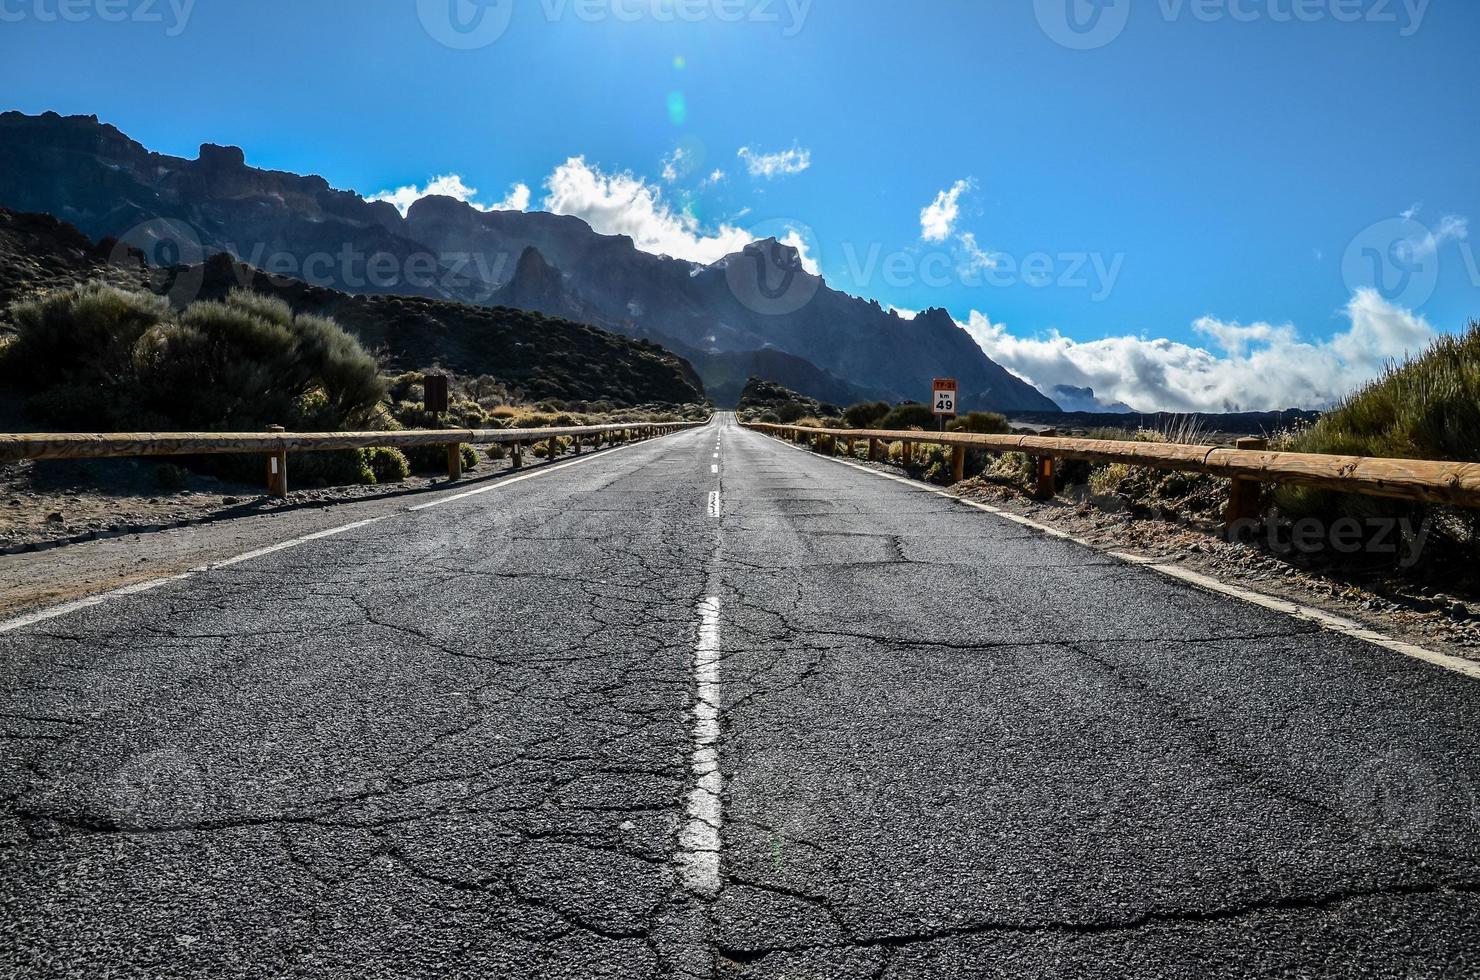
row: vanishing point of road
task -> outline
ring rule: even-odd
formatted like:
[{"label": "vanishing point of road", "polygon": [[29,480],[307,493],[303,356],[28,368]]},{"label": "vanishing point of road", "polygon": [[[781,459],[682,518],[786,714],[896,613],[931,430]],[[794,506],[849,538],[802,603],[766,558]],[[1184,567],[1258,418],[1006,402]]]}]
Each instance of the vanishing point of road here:
[{"label": "vanishing point of road", "polygon": [[803,452],[719,418],[711,425],[434,497],[381,519],[256,553],[58,615],[1,623],[0,969],[14,977],[264,978],[1029,977],[1473,977],[1480,974],[1480,682],[1257,606],[1215,595],[915,486]]}]

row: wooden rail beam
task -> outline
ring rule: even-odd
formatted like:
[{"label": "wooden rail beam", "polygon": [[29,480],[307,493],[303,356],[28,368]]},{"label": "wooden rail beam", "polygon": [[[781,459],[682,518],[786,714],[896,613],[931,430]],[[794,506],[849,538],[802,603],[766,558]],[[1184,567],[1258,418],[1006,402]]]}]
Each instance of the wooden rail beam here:
[{"label": "wooden rail beam", "polygon": [[[1300,485],[1341,492],[1460,507],[1480,508],[1480,463],[1306,454],[1253,449],[1033,436],[947,433],[932,435],[930,441],[954,447],[977,448],[992,452],[1021,452],[1034,457],[1049,457],[1204,473],[1246,482]],[[869,459],[877,462],[882,441],[900,441],[900,433],[883,430],[839,430],[821,430],[850,439],[869,439]],[[748,428],[794,439],[795,427],[747,422]]]}]

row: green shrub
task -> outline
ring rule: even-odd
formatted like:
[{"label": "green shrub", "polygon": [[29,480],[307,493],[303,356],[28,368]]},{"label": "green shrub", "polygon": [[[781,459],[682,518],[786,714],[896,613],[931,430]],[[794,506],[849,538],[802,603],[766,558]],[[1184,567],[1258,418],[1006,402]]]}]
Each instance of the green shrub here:
[{"label": "green shrub", "polygon": [[407,479],[411,472],[410,464],[405,454],[397,448],[377,447],[362,451],[365,461],[378,484],[401,482]]},{"label": "green shrub", "polygon": [[155,480],[160,489],[170,491],[183,490],[186,485],[188,477],[188,471],[178,465],[170,464],[161,464],[155,468]]},{"label": "green shrub", "polygon": [[793,401],[784,403],[776,407],[775,415],[781,424],[793,424],[808,414],[809,407],[801,403]]},{"label": "green shrub", "polygon": [[107,430],[158,429],[217,431],[256,431],[274,423],[296,428],[347,428],[368,418],[385,393],[375,360],[331,320],[296,315],[281,301],[238,290],[221,302],[197,302],[176,316],[162,298],[91,283],[14,306],[10,312],[19,334],[5,352],[5,373],[18,385],[33,390],[29,408],[42,422]]},{"label": "green shrub", "polygon": [[997,413],[972,411],[951,421],[947,427],[948,431],[981,434],[1007,434],[1011,432],[1011,427],[1006,416]]},{"label": "green shrub", "polygon": [[173,317],[167,300],[150,294],[128,292],[96,282],[13,305],[9,315],[16,328],[16,338],[5,350],[6,367],[18,383],[36,387],[64,385],[117,385],[133,376],[135,346],[144,335]]},{"label": "green shrub", "polygon": [[[424,446],[408,447],[404,452],[411,471],[421,473],[447,472],[447,453],[445,445]],[[479,462],[477,451],[471,445],[462,445],[460,449],[463,471],[470,471],[475,469]]]},{"label": "green shrub", "polygon": [[[1389,368],[1382,376],[1355,392],[1307,430],[1285,436],[1277,446],[1288,451],[1376,457],[1411,458],[1480,462],[1480,323],[1472,323],[1465,334],[1442,337],[1421,355]],[[1436,538],[1471,549],[1480,538],[1480,516],[1474,512],[1300,487],[1280,487],[1273,496],[1280,513],[1291,520],[1312,517],[1328,521],[1338,518],[1408,518],[1416,522],[1434,516]]]},{"label": "green shrub", "polygon": [[890,412],[891,407],[887,402],[877,401],[875,402],[860,402],[846,408],[842,414],[843,420],[848,427],[858,429],[867,429],[876,428],[878,422]]},{"label": "green shrub", "polygon": [[913,428],[936,430],[939,425],[930,407],[917,403],[905,403],[891,409],[888,413],[878,420],[874,427],[879,429],[896,430],[907,430]]}]

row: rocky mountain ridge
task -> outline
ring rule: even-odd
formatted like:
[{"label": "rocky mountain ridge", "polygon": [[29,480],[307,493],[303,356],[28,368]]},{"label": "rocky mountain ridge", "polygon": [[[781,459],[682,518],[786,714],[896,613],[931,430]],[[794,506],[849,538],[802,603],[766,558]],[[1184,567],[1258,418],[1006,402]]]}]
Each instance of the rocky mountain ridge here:
[{"label": "rocky mountain ridge", "polygon": [[828,387],[827,398],[844,389],[900,400],[927,398],[932,378],[949,374],[960,381],[962,408],[1054,411],[1055,402],[990,360],[944,310],[928,310],[910,319],[834,289],[805,269],[797,252],[773,239],[757,242],[708,266],[638,250],[630,237],[601,235],[579,218],[542,212],[484,211],[445,196],[423,198],[403,216],[389,203],[367,201],[320,178],[248,167],[242,149],[205,144],[196,161],[154,153],[94,116],[0,114],[0,206],[55,214],[94,238],[118,237],[143,250],[157,264],[194,263],[224,251],[253,266],[349,293],[411,295],[533,310],[697,353],[715,380],[729,381],[737,374],[727,355],[773,350],[808,363],[785,380]]}]

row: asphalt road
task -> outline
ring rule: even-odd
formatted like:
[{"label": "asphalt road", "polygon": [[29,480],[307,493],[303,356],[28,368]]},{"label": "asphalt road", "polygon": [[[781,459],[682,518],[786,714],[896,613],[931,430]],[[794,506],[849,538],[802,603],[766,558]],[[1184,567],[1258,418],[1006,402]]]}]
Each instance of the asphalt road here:
[{"label": "asphalt road", "polygon": [[102,978],[647,977],[1475,977],[1480,971],[1480,693],[1475,681],[1235,600],[1212,595],[934,495],[742,431],[728,419],[342,532],[0,633],[0,970],[5,976]]}]

